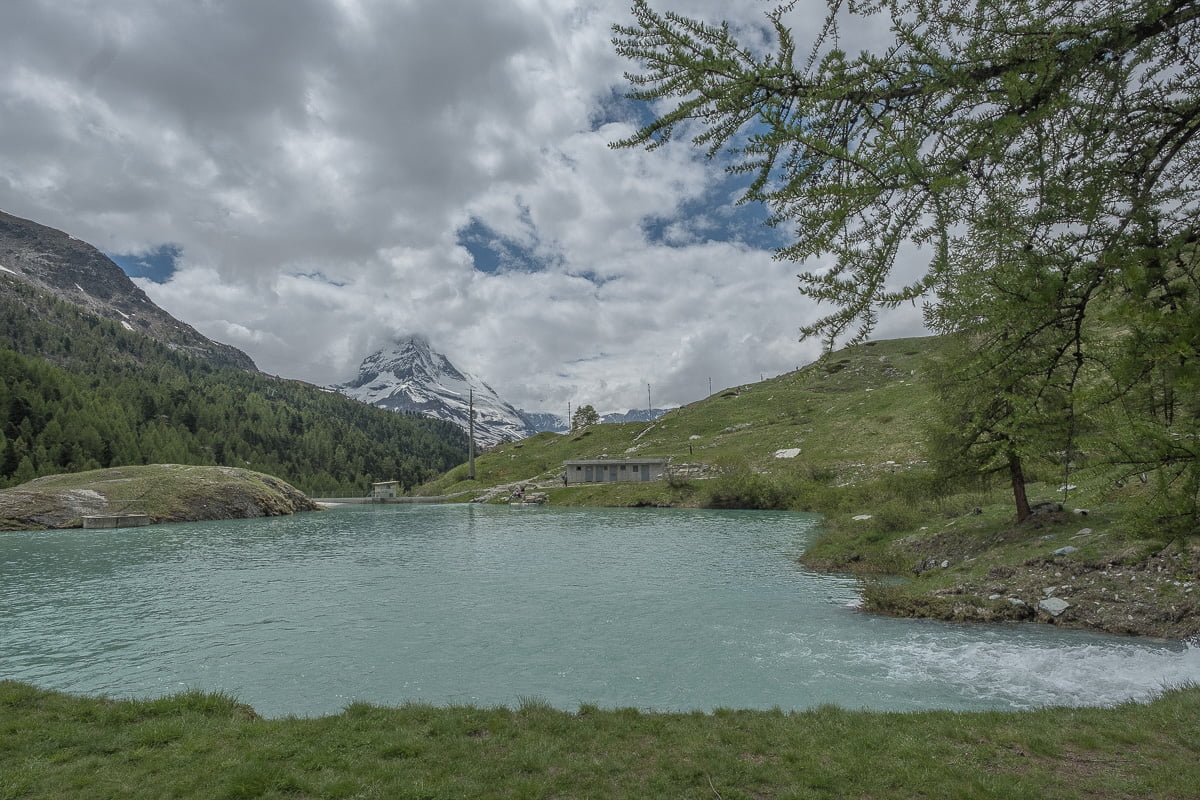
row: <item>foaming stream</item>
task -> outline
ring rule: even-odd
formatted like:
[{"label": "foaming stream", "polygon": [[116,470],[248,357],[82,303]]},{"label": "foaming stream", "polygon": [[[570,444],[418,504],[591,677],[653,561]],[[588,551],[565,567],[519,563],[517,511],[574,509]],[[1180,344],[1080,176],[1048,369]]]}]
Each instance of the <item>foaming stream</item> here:
[{"label": "foaming stream", "polygon": [[951,631],[924,632],[863,647],[863,660],[883,665],[886,680],[915,695],[957,693],[989,706],[1026,709],[1051,705],[1108,707],[1129,701],[1147,701],[1168,689],[1200,682],[1200,648],[1194,643],[1169,643],[1150,640],[1115,640],[1085,633],[1050,636],[1032,626],[962,630],[950,625]]}]

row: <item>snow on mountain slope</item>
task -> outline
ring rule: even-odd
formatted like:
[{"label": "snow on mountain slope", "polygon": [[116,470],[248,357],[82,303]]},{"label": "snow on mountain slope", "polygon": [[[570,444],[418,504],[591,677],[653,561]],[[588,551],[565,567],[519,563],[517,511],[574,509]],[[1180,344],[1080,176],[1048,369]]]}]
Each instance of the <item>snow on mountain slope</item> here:
[{"label": "snow on mountain slope", "polygon": [[485,382],[456,368],[445,356],[434,351],[425,337],[409,336],[363,359],[356,380],[331,387],[347,396],[388,410],[412,412],[453,422],[465,430],[469,428],[470,395],[474,392],[475,436],[477,445],[492,446],[504,440],[518,440],[533,434],[519,412],[504,400]]}]

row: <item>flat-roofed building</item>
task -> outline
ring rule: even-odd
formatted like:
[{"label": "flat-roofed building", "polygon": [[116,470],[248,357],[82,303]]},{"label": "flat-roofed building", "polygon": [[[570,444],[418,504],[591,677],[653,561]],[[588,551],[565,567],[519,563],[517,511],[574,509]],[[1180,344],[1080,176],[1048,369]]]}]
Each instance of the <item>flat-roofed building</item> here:
[{"label": "flat-roofed building", "polygon": [[659,480],[663,478],[669,461],[667,458],[631,458],[629,459],[605,459],[571,460],[563,462],[564,484],[569,485],[582,483],[625,482],[637,482]]},{"label": "flat-roofed building", "polygon": [[371,497],[375,499],[393,499],[399,496],[399,491],[400,483],[396,481],[372,483]]}]

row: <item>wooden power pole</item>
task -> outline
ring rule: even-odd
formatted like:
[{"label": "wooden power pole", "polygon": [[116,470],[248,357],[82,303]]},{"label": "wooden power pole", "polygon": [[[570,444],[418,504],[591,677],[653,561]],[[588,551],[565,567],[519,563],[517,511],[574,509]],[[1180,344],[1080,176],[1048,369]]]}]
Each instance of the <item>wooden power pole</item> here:
[{"label": "wooden power pole", "polygon": [[469,396],[469,457],[468,480],[475,480],[475,443],[474,439],[475,415],[473,404],[473,388],[471,388]]}]

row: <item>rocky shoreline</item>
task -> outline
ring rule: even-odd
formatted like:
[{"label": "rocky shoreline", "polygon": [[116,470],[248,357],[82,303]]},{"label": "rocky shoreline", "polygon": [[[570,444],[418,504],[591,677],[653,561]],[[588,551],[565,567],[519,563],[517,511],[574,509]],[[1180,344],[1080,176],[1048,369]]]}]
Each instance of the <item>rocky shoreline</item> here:
[{"label": "rocky shoreline", "polygon": [[1113,634],[1185,640],[1200,636],[1200,587],[1195,576],[1181,580],[1177,571],[1181,564],[1181,553],[1161,554],[1138,564],[1100,564],[1059,562],[1026,564],[1019,568],[992,570],[986,582],[966,581],[922,594],[866,590],[866,610],[896,616],[931,618],[959,622],[1035,621],[1065,627]]},{"label": "rocky shoreline", "polygon": [[[1031,621],[1112,634],[1186,640],[1200,637],[1200,543],[1193,538],[1162,542],[1140,541],[1083,528],[1074,532],[1068,515],[1059,515],[1044,524],[1060,526],[1060,533],[1043,534],[1044,528],[1016,528],[990,540],[959,530],[895,541],[891,555],[899,562],[912,563],[911,575],[879,580],[878,564],[836,563],[810,564],[819,568],[855,572],[865,577],[864,609],[880,614],[969,622]],[[1024,537],[1026,551],[1003,548]]]}]

